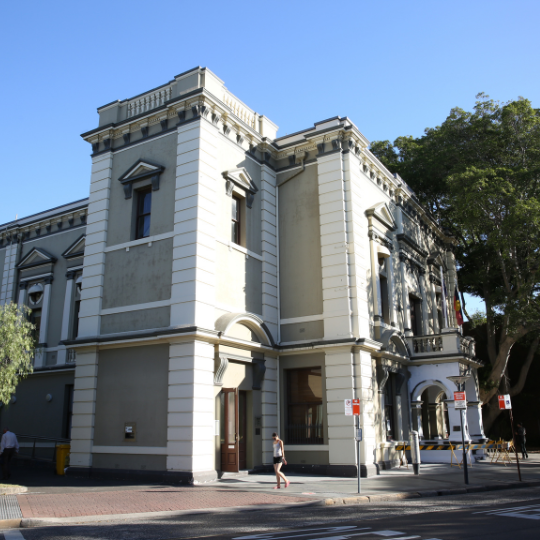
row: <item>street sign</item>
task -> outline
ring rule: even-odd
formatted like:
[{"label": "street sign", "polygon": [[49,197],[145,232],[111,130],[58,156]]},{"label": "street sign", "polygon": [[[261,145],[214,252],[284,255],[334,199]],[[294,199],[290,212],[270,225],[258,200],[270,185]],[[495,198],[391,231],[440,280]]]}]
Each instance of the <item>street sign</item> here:
[{"label": "street sign", "polygon": [[466,393],[464,392],[454,392],[454,403],[455,409],[467,409]]},{"label": "street sign", "polygon": [[360,399],[357,398],[352,400],[352,404],[353,414],[355,416],[359,416],[360,414]]},{"label": "street sign", "polygon": [[352,416],[353,414],[353,400],[351,399],[346,399],[344,400],[345,410],[345,415],[348,416]]},{"label": "street sign", "polygon": [[356,440],[358,441],[362,441],[362,428],[358,428],[356,431]]},{"label": "street sign", "polygon": [[[504,394],[506,395],[499,396],[499,405],[501,409],[505,409],[508,410],[512,409],[511,399],[509,394]],[[504,406],[501,406],[501,398],[502,398]]]},{"label": "street sign", "polygon": [[505,402],[505,396],[503,395],[498,395],[498,399],[499,405],[500,410],[504,410],[506,409]]}]

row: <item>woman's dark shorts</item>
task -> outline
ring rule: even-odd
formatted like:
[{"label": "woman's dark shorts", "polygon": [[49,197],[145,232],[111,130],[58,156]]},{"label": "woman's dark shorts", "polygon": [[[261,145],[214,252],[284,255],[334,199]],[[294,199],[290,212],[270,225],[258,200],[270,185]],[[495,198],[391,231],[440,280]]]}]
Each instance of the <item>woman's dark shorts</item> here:
[{"label": "woman's dark shorts", "polygon": [[275,464],[282,463],[282,458],[283,460],[282,456],[277,456],[279,457],[274,457],[273,459],[273,463]]}]

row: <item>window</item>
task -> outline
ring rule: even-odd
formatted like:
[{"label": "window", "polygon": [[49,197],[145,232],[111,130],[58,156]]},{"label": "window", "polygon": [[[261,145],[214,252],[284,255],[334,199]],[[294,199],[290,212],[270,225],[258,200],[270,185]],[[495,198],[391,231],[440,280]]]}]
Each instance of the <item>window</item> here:
[{"label": "window", "polygon": [[442,299],[441,294],[437,293],[436,295],[437,313],[438,318],[439,330],[442,330],[444,327],[444,322],[442,306]]},{"label": "window", "polygon": [[421,303],[419,299],[411,295],[409,296],[410,312],[411,328],[413,335],[417,336],[422,334],[422,330],[421,328],[422,322],[421,307]]},{"label": "window", "polygon": [[385,425],[387,441],[393,440],[394,436],[394,379],[393,374],[389,374],[389,376],[385,386]]},{"label": "window", "polygon": [[42,309],[33,309],[30,315],[30,321],[35,327],[33,334],[34,339],[36,344],[38,344],[39,340],[41,325],[41,321]]},{"label": "window", "polygon": [[80,306],[81,302],[80,300],[76,300],[74,306],[73,322],[72,339],[76,339],[78,337],[79,325],[79,318]]},{"label": "window", "polygon": [[322,372],[320,368],[314,368],[287,370],[286,374],[287,388],[287,419],[286,442],[290,444],[324,444],[323,428]]},{"label": "window", "polygon": [[231,226],[231,241],[239,245],[240,245],[241,241],[241,237],[240,233],[241,229],[241,201],[238,197],[232,196],[232,212],[231,219],[232,217]]},{"label": "window", "polygon": [[151,189],[150,188],[138,192],[137,197],[137,208],[136,231],[136,239],[144,238],[150,236],[151,201],[152,195]]},{"label": "window", "polygon": [[383,321],[387,324],[390,324],[389,306],[388,289],[388,283],[387,278],[381,275],[380,277],[381,299],[381,312]]}]

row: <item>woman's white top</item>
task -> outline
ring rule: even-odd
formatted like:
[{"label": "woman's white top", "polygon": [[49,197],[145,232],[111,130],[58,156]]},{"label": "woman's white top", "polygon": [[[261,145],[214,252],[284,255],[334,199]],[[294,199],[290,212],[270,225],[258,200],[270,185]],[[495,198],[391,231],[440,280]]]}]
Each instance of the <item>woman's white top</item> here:
[{"label": "woman's white top", "polygon": [[276,457],[280,457],[282,456],[281,443],[279,442],[273,444],[274,450],[273,456]]}]

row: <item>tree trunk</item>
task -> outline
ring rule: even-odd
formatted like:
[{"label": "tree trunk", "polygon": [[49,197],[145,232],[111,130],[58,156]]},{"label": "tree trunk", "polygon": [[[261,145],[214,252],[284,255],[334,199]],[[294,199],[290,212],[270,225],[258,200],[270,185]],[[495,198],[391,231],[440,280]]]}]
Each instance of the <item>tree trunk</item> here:
[{"label": "tree trunk", "polygon": [[482,416],[484,428],[484,431],[489,438],[489,432],[495,421],[501,412],[499,408],[497,396],[494,396],[489,402],[483,405],[482,410]]}]

